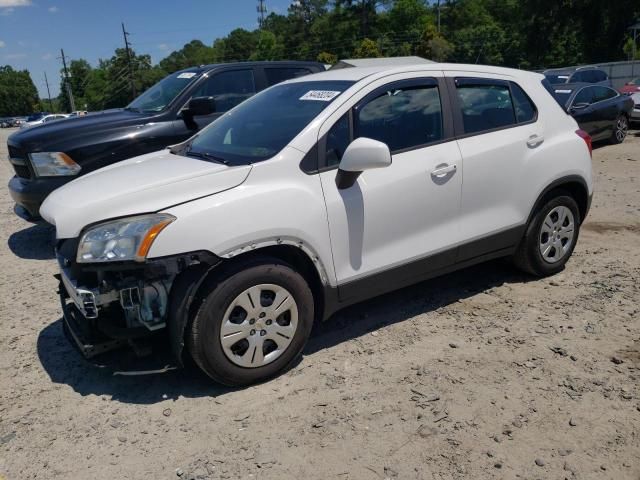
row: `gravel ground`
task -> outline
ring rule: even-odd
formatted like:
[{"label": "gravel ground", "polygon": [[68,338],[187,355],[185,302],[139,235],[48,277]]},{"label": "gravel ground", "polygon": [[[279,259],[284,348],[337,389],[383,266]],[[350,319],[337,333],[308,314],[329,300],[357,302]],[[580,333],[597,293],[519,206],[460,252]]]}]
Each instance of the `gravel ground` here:
[{"label": "gravel ground", "polygon": [[[620,146],[602,146],[594,151],[595,199],[573,257],[563,274],[537,281],[519,274],[503,261],[488,263],[390,294],[345,310],[317,328],[301,362],[292,371],[268,383],[238,391],[215,385],[194,368],[146,377],[113,376],[84,362],[62,336],[50,229],[45,225],[32,225],[14,216],[6,187],[0,193],[0,478],[9,479],[170,479],[267,478],[290,479],[432,479],[459,478],[640,479],[640,132],[635,132]],[[0,132],[0,177],[5,184],[13,173],[6,157],[6,129]]]}]

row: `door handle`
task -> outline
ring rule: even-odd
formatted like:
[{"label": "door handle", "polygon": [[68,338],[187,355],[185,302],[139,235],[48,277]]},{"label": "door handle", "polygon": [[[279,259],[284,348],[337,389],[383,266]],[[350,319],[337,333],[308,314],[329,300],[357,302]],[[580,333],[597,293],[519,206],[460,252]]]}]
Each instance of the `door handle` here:
[{"label": "door handle", "polygon": [[440,178],[445,176],[456,171],[457,167],[456,163],[451,165],[444,165],[432,171],[431,174],[434,177],[438,177]]},{"label": "door handle", "polygon": [[544,138],[542,135],[538,135],[534,134],[529,137],[527,141],[527,146],[531,148],[535,148],[542,144],[544,142]]}]

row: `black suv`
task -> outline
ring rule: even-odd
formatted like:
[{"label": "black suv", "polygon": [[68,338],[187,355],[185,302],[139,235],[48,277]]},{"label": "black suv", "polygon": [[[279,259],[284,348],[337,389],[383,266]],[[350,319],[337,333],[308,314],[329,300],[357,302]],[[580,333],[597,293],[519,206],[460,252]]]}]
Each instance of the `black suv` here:
[{"label": "black suv", "polygon": [[8,138],[9,158],[17,174],[9,181],[10,194],[16,203],[15,213],[29,219],[38,218],[40,205],[50,192],[77,177],[105,166],[128,158],[159,150],[173,144],[183,141],[227,111],[259,91],[284,80],[323,71],[324,65],[314,62],[247,62],[194,67],[171,74],[143,93],[124,109],[111,110],[31,128],[15,133]]},{"label": "black suv", "polygon": [[587,83],[598,84],[607,86],[611,86],[611,82],[606,72],[603,70],[596,67],[588,66],[583,67],[579,67],[576,69],[555,69],[545,70],[543,73],[549,82],[554,85],[569,83]]}]

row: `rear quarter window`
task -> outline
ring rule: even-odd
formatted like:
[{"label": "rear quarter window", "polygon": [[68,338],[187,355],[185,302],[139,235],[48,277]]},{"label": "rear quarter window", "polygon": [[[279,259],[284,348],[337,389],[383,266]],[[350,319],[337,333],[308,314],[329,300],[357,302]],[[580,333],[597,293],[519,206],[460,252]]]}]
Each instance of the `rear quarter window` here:
[{"label": "rear quarter window", "polygon": [[534,121],[537,119],[537,109],[532,101],[525,92],[518,84],[511,82],[511,91],[515,108],[517,123],[526,123]]}]

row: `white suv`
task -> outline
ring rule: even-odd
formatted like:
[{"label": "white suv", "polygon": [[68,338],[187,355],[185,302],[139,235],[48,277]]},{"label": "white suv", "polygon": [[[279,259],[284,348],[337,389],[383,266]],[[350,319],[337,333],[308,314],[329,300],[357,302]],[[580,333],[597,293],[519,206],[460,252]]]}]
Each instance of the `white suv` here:
[{"label": "white suv", "polygon": [[511,255],[520,268],[539,277],[560,271],[572,253],[592,197],[591,140],[561,108],[544,87],[542,75],[517,70],[472,65],[432,64],[397,68],[354,68],[329,71],[281,83],[247,100],[184,143],[106,167],[78,179],[52,193],[41,207],[42,216],[56,227],[65,326],[86,357],[128,342],[136,347],[153,335],[181,366],[184,344],[199,366],[214,379],[229,385],[246,385],[272,377],[290,366],[301,353],[315,320],[323,320],[345,305],[489,259]]}]

